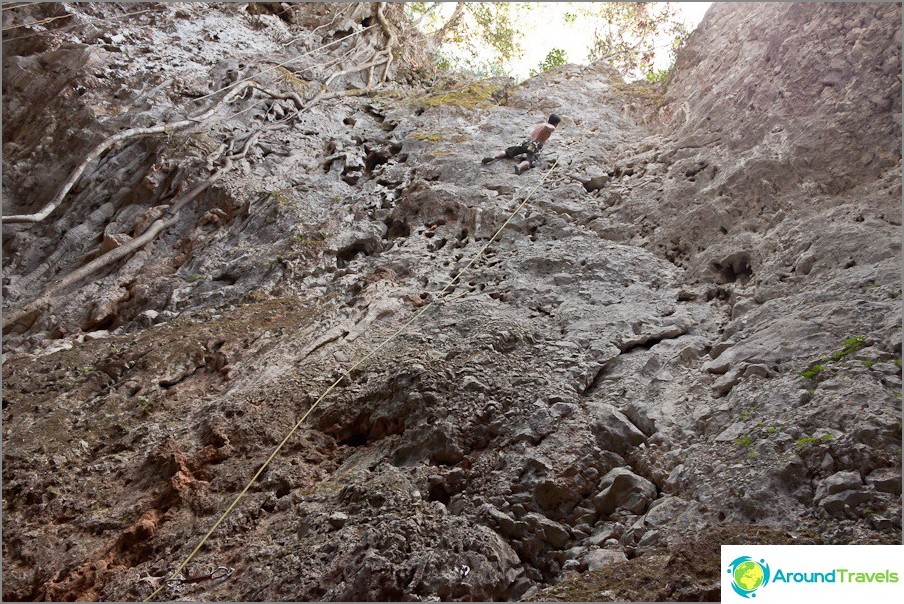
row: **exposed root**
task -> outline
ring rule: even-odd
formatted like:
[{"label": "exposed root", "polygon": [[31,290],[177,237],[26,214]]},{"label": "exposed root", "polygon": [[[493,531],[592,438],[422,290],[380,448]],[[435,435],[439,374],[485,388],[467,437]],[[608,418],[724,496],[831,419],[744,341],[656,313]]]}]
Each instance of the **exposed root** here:
[{"label": "exposed root", "polygon": [[303,103],[296,93],[275,93],[252,81],[247,81],[236,87],[206,111],[198,115],[183,120],[146,128],[132,128],[108,137],[87,154],[72,172],[53,199],[41,210],[34,214],[3,216],[2,223],[32,223],[41,222],[56,209],[90,164],[99,158],[105,151],[126,140],[138,137],[165,133],[169,134],[206,121],[221,107],[237,98],[243,91],[249,88],[257,89],[276,98],[292,100],[298,109],[302,109]]},{"label": "exposed root", "polygon": [[[271,98],[293,102],[295,110],[283,122],[297,119],[298,115],[323,101],[344,97],[370,95],[374,90],[375,70],[382,67],[378,84],[384,84],[388,79],[394,58],[394,52],[399,46],[399,37],[384,13],[386,6],[383,2],[373,4],[370,10],[383,34],[384,42],[373,53],[368,61],[332,73],[313,97],[305,101],[296,91],[284,92],[274,91],[251,79],[239,82],[226,89],[226,94],[202,113],[178,121],[146,128],[132,128],[108,137],[89,152],[78,164],[49,203],[36,213],[1,217],[3,223],[39,223],[56,210],[87,168],[107,151],[125,141],[138,137],[174,133],[209,121],[221,107],[239,98],[249,89],[257,90]],[[107,252],[55,282],[31,302],[4,318],[3,331],[15,325],[28,328],[52,302],[53,297],[100,270],[136,252],[152,241],[162,232],[177,222],[176,215],[184,207],[209,188],[211,184],[232,168],[235,161],[245,157],[264,132],[281,128],[277,126],[270,128],[259,128],[248,135],[239,153],[231,153],[236,141],[220,145],[204,159],[207,169],[213,171],[210,176],[172,204],[167,214],[151,223],[142,233],[126,243]],[[367,70],[367,87],[336,91],[329,88],[339,77]],[[360,43],[351,51],[353,56],[367,47]],[[356,33],[363,33],[368,27]]]},{"label": "exposed root", "polygon": [[[162,231],[176,222],[175,216],[168,218],[162,218],[152,223],[142,235],[102,255],[58,281],[44,292],[36,299],[5,319],[3,326],[4,330],[21,321],[28,316],[49,306],[52,297],[59,292],[76,283],[100,269],[138,250],[151,241]],[[172,206],[173,211],[179,209],[204,191],[231,166],[231,159],[225,165]]]}]

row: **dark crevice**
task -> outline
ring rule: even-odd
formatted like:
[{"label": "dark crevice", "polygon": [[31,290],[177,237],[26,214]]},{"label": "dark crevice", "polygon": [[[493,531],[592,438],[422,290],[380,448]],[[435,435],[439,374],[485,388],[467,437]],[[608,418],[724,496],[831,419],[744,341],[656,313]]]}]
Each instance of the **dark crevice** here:
[{"label": "dark crevice", "polygon": [[367,435],[363,434],[353,434],[345,439],[339,441],[339,444],[347,446],[356,447],[363,446],[367,444]]},{"label": "dark crevice", "polygon": [[394,218],[388,218],[385,222],[387,227],[387,231],[383,238],[390,240],[400,237],[408,237],[411,232],[411,228],[408,223]]},{"label": "dark crevice", "polygon": [[237,277],[228,273],[223,273],[213,278],[213,282],[223,283],[227,285],[234,285],[238,281]]},{"label": "dark crevice", "polygon": [[637,349],[648,350],[657,344],[665,340],[677,338],[687,333],[683,330],[676,328],[660,334],[653,334],[641,336],[637,339],[631,340],[616,344],[623,355],[624,354]]},{"label": "dark crevice", "polygon": [[581,392],[581,396],[586,397],[594,393],[599,387],[612,363],[617,357],[614,358],[602,363],[590,383]]},{"label": "dark crevice", "polygon": [[745,284],[749,281],[753,274],[749,254],[745,252],[741,252],[730,255],[720,262],[712,262],[710,267],[713,272],[717,274],[722,283],[729,283],[738,282]]},{"label": "dark crevice", "polygon": [[336,261],[338,268],[344,268],[347,264],[360,255],[367,256],[378,254],[382,249],[382,245],[370,238],[365,240],[358,240],[350,245],[343,248],[337,252]]}]

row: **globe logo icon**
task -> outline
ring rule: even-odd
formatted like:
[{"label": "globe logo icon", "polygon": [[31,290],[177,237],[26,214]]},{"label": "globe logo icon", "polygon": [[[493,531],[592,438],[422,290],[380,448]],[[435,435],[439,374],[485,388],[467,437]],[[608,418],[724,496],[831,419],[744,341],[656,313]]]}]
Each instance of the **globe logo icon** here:
[{"label": "globe logo icon", "polygon": [[733,590],[739,595],[745,598],[751,598],[756,597],[755,591],[768,584],[770,577],[770,570],[768,565],[764,560],[756,561],[748,556],[741,556],[732,561],[729,566],[727,571],[731,578]]}]

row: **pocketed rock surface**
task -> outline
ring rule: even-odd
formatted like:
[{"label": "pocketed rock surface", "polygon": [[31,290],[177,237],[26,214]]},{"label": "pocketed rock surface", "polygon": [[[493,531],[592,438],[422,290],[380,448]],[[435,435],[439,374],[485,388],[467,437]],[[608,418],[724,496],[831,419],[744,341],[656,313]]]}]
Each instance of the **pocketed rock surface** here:
[{"label": "pocketed rock surface", "polygon": [[[719,543],[901,543],[901,17],[899,4],[762,4],[714,4],[681,53],[665,87],[626,84],[606,64],[558,67],[521,84],[440,77],[431,88],[397,70],[375,94],[320,102],[285,129],[268,130],[239,164],[179,214],[174,225],[139,251],[54,296],[48,306],[5,328],[3,346],[3,596],[10,600],[132,600],[146,598],[192,550],[272,451],[328,386],[428,304],[485,245],[527,194],[532,197],[477,262],[404,332],[355,370],[315,409],[183,572],[192,577],[224,565],[236,570],[226,581],[197,583],[162,595],[195,601],[332,600],[699,600],[719,597]],[[246,76],[311,97],[346,47],[320,47],[370,23],[360,12],[335,20],[333,7],[307,3],[288,12],[273,4],[42,4],[4,12],[4,27],[60,18],[3,32],[3,214],[38,212],[93,145],[124,128],[151,126],[193,115],[214,101],[200,98]],[[178,194],[210,174],[204,162],[223,142],[289,116],[291,103],[254,97],[223,108],[213,124],[168,136],[134,139],[100,157],[46,221],[3,225],[3,312],[14,313],[72,271],[140,234]],[[518,177],[511,161],[480,164],[552,111],[564,117],[536,169]],[[305,52],[291,73],[263,69]],[[351,73],[337,83],[352,89],[367,84]]]}]

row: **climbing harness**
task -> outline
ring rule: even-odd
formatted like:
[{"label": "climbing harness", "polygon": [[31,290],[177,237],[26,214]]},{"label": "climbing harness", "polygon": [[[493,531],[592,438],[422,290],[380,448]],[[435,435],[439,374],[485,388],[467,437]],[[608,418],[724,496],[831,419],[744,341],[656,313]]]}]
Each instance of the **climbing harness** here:
[{"label": "climbing harness", "polygon": [[143,601],[149,602],[168,585],[170,580],[186,582],[180,574],[231,512],[307,418],[334,389],[357,369],[399,336],[442,298],[484,254],[527,203],[558,165],[558,157],[550,168],[511,213],[489,240],[472,258],[441,290],[432,296],[430,302],[423,307],[411,318],[381,343],[355,363],[333,382],[302,416],[270,454],[257,471],[182,563],[176,569],[170,579],[164,580],[159,587]]}]

